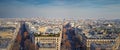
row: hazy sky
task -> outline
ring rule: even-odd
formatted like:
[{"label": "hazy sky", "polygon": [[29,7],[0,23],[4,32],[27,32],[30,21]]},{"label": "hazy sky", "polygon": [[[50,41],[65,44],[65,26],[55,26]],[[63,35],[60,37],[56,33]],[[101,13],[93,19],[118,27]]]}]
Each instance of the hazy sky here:
[{"label": "hazy sky", "polygon": [[61,17],[74,17],[89,18],[106,18],[110,19],[115,18],[120,18],[120,0],[0,0],[0,17],[56,17],[54,18]]}]

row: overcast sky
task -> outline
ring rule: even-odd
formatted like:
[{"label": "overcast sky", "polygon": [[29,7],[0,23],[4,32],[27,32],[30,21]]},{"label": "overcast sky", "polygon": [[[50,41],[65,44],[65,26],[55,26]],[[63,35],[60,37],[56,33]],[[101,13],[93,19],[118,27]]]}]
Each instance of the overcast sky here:
[{"label": "overcast sky", "polygon": [[73,17],[78,18],[76,17],[85,18],[106,18],[110,19],[115,18],[120,18],[120,0],[0,0],[0,17],[6,17],[4,18],[9,17],[9,18],[14,17],[52,17],[56,18],[61,17],[61,18],[65,17],[63,18],[68,17]]}]

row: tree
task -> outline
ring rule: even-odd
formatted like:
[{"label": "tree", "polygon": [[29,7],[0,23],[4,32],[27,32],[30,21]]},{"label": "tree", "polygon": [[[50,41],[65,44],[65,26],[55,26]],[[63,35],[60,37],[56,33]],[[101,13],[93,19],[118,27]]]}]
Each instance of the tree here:
[{"label": "tree", "polygon": [[67,49],[70,50],[71,46],[70,41],[68,39],[65,43]]},{"label": "tree", "polygon": [[66,28],[63,28],[63,33],[66,33],[67,29],[66,31]]},{"label": "tree", "polygon": [[16,40],[19,44],[21,41],[21,35],[19,33],[16,38]]},{"label": "tree", "polygon": [[36,44],[35,46],[35,50],[39,50],[39,48]]},{"label": "tree", "polygon": [[30,40],[28,39],[27,38],[24,42],[25,48],[27,50],[29,49],[30,44]]},{"label": "tree", "polygon": [[19,48],[19,43],[15,42],[17,43],[14,43],[12,50],[19,50],[20,46]]},{"label": "tree", "polygon": [[30,44],[30,40],[28,39],[27,39],[24,41],[25,45],[29,45]]},{"label": "tree", "polygon": [[65,34],[63,34],[63,39],[66,40],[67,39],[67,35]]},{"label": "tree", "polygon": [[67,39],[66,30],[67,29],[63,28],[63,40],[66,40]]},{"label": "tree", "polygon": [[28,35],[28,32],[24,32],[24,37],[25,39]]},{"label": "tree", "polygon": [[29,49],[31,50],[35,50],[35,44],[33,43],[31,43]]},{"label": "tree", "polygon": [[28,39],[26,39],[24,43],[25,45],[25,49],[28,50],[37,50],[39,48],[35,49],[35,47],[36,47],[34,43],[33,43]]}]

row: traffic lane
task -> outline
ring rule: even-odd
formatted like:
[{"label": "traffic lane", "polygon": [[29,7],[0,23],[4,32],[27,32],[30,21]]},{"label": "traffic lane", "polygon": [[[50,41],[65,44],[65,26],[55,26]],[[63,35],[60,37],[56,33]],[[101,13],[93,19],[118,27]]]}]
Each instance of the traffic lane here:
[{"label": "traffic lane", "polygon": [[21,33],[22,39],[20,45],[20,50],[24,50],[24,46],[25,48],[24,43],[25,39],[24,38],[24,32],[26,32],[25,24],[23,23],[21,26]]},{"label": "traffic lane", "polygon": [[65,33],[69,36],[67,36],[69,41],[70,41],[71,46],[71,50],[75,50],[75,40],[74,42],[73,37],[72,33],[74,33],[70,31],[72,30],[67,30],[67,33]]}]

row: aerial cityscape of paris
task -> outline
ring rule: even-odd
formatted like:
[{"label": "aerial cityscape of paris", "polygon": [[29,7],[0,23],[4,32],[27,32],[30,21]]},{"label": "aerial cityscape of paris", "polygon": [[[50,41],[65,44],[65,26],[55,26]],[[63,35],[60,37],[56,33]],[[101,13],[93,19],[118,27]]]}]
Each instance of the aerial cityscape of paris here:
[{"label": "aerial cityscape of paris", "polygon": [[0,50],[120,50],[120,0],[0,0]]}]

